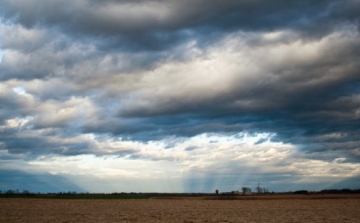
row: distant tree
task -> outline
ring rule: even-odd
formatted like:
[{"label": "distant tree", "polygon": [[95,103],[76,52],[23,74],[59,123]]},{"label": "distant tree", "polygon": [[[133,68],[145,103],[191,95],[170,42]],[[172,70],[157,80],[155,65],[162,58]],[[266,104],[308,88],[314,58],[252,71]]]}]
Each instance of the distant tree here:
[{"label": "distant tree", "polygon": [[10,195],[15,194],[15,191],[10,189],[6,191],[5,194]]}]

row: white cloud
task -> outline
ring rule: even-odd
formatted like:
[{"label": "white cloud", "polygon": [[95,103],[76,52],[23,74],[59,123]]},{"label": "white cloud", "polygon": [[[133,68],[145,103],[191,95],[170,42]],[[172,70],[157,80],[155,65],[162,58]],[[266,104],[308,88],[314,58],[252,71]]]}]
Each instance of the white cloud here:
[{"label": "white cloud", "polygon": [[37,105],[36,109],[34,109],[35,114],[34,124],[38,126],[45,127],[56,127],[69,124],[73,124],[78,125],[82,123],[86,122],[90,119],[95,118],[97,110],[92,103],[88,98],[72,97],[65,101],[55,101],[53,100],[43,101]]},{"label": "white cloud", "polygon": [[[181,109],[182,106],[200,105],[204,102],[223,99],[221,104],[225,105],[230,104],[233,108],[259,110],[279,106],[277,103],[285,103],[282,98],[300,93],[307,89],[313,89],[339,81],[352,73],[350,69],[354,69],[354,61],[350,60],[337,65],[333,55],[345,53],[344,49],[356,42],[360,44],[357,31],[346,35],[341,30],[319,40],[309,41],[304,41],[290,31],[283,31],[276,33],[268,33],[256,34],[265,38],[264,44],[252,45],[251,38],[254,34],[241,32],[228,35],[222,40],[204,49],[196,49],[196,45],[189,45],[187,60],[183,61],[164,61],[152,70],[145,70],[130,75],[120,74],[108,79],[108,83],[101,82],[101,86],[106,88],[121,92],[126,89],[126,94],[121,98],[120,113],[127,114],[143,111],[150,113],[158,113]],[[270,35],[271,39],[292,36],[289,41],[281,42],[274,44],[267,44]],[[258,93],[269,88],[274,97],[279,97],[279,101],[269,100],[271,95],[265,95]],[[119,83],[118,89],[108,88],[115,82]],[[330,64],[316,69],[311,68],[317,64]],[[231,97],[236,94],[236,99]],[[348,66],[343,65],[348,62]]]},{"label": "white cloud", "polygon": [[[66,176],[86,190],[93,191],[105,191],[109,192],[122,190],[127,191],[185,191],[190,189],[184,186],[189,181],[201,182],[211,176],[214,186],[221,188],[230,188],[224,181],[224,176],[233,176],[237,178],[238,185],[230,185],[234,190],[242,185],[254,184],[254,175],[261,179],[265,179],[267,175],[275,176],[274,180],[263,180],[261,184],[275,186],[285,181],[292,175],[297,177],[297,182],[317,183],[317,177],[322,178],[324,183],[339,181],[359,174],[360,164],[348,163],[344,160],[340,162],[322,161],[303,158],[299,158],[297,148],[292,145],[270,141],[274,134],[260,133],[251,135],[242,133],[237,135],[204,134],[181,140],[171,149],[166,149],[167,139],[145,143],[133,142],[119,139],[118,141],[108,140],[96,142],[98,149],[113,155],[98,155],[59,156],[55,155],[39,157],[35,160],[29,161],[26,165],[28,169],[37,172],[45,170],[51,173]],[[115,154],[123,149],[133,149],[132,154],[120,157]],[[258,144],[259,139],[267,138],[268,140]],[[89,135],[86,140],[98,140]],[[197,148],[192,150],[186,150],[190,145]],[[112,184],[104,187],[102,182],[108,182]],[[141,182],[149,187],[135,185]],[[124,187],[123,182],[133,187]],[[280,175],[282,179],[278,180]]]}]

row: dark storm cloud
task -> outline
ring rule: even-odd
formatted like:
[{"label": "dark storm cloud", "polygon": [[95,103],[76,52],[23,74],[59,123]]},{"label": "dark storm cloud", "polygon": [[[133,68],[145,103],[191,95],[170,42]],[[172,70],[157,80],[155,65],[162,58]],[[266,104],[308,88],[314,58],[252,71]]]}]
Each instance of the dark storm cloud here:
[{"label": "dark storm cloud", "polygon": [[31,136],[27,130],[26,132],[26,127],[19,127],[15,128],[7,129],[1,131],[0,141],[2,142],[0,149],[5,150],[12,154],[29,154],[37,156],[41,154],[61,154],[68,155],[81,154],[85,153],[90,150],[90,145],[82,142],[78,143],[68,143],[60,140],[56,141],[54,139],[57,134],[56,132],[49,132],[45,134],[34,132],[33,131]]},{"label": "dark storm cloud", "polygon": [[[1,38],[1,48],[16,50],[15,52],[6,52],[0,67],[1,79],[5,80],[13,78],[29,80],[35,78],[40,79],[52,77],[72,76],[81,82],[89,75],[94,75],[131,71],[138,69],[153,69],[159,61],[170,58],[181,59],[181,53],[172,51],[175,47],[192,40],[201,48],[207,46],[217,39],[229,33],[241,30],[258,32],[280,30],[294,30],[303,33],[306,38],[311,36],[322,37],[331,32],[338,26],[349,24],[358,24],[359,4],[355,1],[285,1],[281,0],[269,2],[263,1],[228,1],[224,2],[219,0],[205,1],[201,0],[180,2],[173,1],[100,1],[81,0],[76,3],[69,1],[15,1],[7,0],[0,3],[3,20],[8,24],[13,24],[17,25],[16,32],[9,28]],[[132,52],[133,51],[147,52],[151,54],[138,56],[129,54],[123,55],[131,61],[125,64],[115,63],[118,59],[116,53]],[[108,70],[97,70],[95,66],[102,67],[102,58],[112,56],[112,64],[107,64]],[[95,65],[86,71],[81,68]],[[155,54],[154,50],[164,52]],[[116,55],[109,55],[112,51]]]},{"label": "dark storm cloud", "polygon": [[6,21],[20,24],[27,28],[40,27],[47,27],[64,31],[70,37],[78,38],[82,35],[99,38],[110,44],[114,39],[114,46],[125,48],[129,45],[130,49],[165,49],[172,45],[187,39],[205,35],[209,38],[210,33],[218,33],[238,30],[259,31],[264,30],[293,29],[302,31],[312,36],[322,36],[332,31],[335,25],[351,22],[358,22],[360,11],[358,1],[354,0],[342,1],[286,1],[282,0],[272,1],[239,1],[233,0],[224,2],[219,0],[203,1],[205,0],[187,1],[97,1],[84,0],[75,2],[69,1],[44,1],[40,0],[30,1],[17,1],[5,0],[0,4],[3,17]]}]

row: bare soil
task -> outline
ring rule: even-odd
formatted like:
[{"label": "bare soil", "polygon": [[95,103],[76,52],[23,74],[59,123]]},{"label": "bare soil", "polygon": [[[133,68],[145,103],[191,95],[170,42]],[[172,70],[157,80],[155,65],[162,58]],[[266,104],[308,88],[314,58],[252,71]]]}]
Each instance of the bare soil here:
[{"label": "bare soil", "polygon": [[299,196],[285,196],[281,198],[271,197],[262,197],[258,198],[250,196],[251,197],[231,200],[208,198],[191,198],[132,200],[83,200],[79,199],[75,200],[65,199],[36,199],[4,198],[0,199],[0,223],[6,223],[19,222],[56,223],[75,222],[79,223],[84,222],[92,222],[90,223],[103,222],[180,222],[184,223],[197,222],[244,222],[248,223],[257,222],[267,223],[275,222],[279,223],[284,222],[324,222],[328,223],[355,222],[360,222],[360,200],[358,196],[330,196],[330,198],[325,197]]}]

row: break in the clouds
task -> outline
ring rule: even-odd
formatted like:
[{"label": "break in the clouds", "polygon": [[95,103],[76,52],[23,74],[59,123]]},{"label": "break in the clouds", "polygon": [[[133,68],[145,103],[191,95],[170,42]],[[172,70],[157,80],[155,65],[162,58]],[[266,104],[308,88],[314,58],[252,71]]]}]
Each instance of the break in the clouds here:
[{"label": "break in the clouds", "polygon": [[[360,171],[360,75],[360,0],[332,1],[245,1],[239,0],[151,1],[41,0],[5,0],[0,3],[0,172],[1,178],[0,189],[15,189],[27,179],[34,182],[32,189],[39,185],[39,191],[72,190],[101,192],[118,191],[210,192],[216,190],[238,190],[243,186],[255,187],[258,181],[271,191],[305,189],[314,190],[335,187],[358,188]],[[59,183],[54,187],[53,180]]]}]

